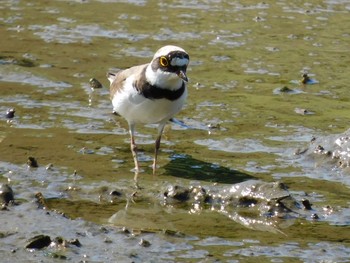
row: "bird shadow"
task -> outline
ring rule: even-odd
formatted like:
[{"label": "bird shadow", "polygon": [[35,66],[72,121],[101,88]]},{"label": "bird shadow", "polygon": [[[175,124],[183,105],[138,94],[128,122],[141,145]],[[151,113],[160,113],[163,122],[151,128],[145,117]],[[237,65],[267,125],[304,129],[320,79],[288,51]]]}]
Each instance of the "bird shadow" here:
[{"label": "bird shadow", "polygon": [[250,175],[237,170],[232,169],[221,166],[220,165],[202,161],[194,158],[192,156],[184,154],[174,154],[170,157],[171,161],[162,168],[166,170],[166,174],[176,177],[183,178],[191,180],[197,180],[220,183],[230,184],[234,184],[242,182],[251,179],[257,179]]}]

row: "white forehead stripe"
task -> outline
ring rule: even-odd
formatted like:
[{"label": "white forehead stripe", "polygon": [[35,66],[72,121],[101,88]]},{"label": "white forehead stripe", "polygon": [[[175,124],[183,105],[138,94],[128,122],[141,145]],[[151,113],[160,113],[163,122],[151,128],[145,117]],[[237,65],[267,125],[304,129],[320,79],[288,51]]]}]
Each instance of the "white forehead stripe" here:
[{"label": "white forehead stripe", "polygon": [[165,46],[159,49],[155,54],[153,58],[156,58],[162,56],[167,56],[170,52],[175,51],[181,51],[185,53],[186,53],[185,50],[179,47],[170,45],[166,45],[168,46]]},{"label": "white forehead stripe", "polygon": [[189,62],[190,61],[186,58],[180,58],[177,57],[173,58],[170,62],[170,64],[173,66],[177,66],[181,67],[187,65]]}]

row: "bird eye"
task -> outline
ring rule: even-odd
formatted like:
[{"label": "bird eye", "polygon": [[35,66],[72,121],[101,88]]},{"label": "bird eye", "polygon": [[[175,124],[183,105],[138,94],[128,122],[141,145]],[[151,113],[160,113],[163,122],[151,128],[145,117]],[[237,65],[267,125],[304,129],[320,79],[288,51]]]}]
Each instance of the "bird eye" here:
[{"label": "bird eye", "polygon": [[159,62],[161,66],[166,67],[170,64],[169,63],[166,57],[162,56],[161,58],[160,56]]}]

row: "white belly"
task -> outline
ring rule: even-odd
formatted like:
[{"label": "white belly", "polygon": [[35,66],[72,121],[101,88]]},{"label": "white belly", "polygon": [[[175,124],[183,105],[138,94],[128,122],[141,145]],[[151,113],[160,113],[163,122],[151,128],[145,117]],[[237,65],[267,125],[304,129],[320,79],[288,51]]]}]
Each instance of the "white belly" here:
[{"label": "white belly", "polygon": [[147,124],[165,122],[167,121],[177,113],[180,111],[184,104],[185,100],[187,96],[187,88],[183,95],[179,99],[172,101],[165,99],[148,99],[139,94],[134,88],[128,85],[128,87],[124,91],[120,91],[115,94],[112,100],[114,111],[122,116],[131,124],[142,123]]}]

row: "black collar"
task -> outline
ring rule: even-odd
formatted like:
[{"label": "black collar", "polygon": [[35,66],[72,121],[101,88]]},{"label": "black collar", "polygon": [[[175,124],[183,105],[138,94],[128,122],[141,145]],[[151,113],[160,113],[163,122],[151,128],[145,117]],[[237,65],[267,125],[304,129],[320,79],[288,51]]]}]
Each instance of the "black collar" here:
[{"label": "black collar", "polygon": [[185,91],[185,82],[183,81],[181,88],[176,90],[171,90],[158,87],[159,86],[151,85],[146,79],[145,75],[146,67],[141,74],[141,78],[139,81],[135,81],[134,85],[139,94],[142,94],[144,97],[152,100],[157,99],[166,99],[172,101],[176,100],[182,96]]}]

